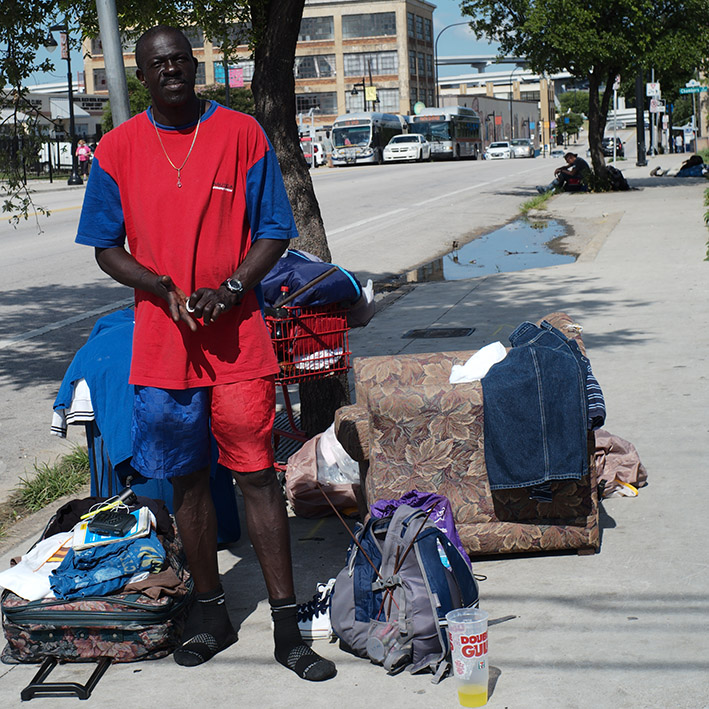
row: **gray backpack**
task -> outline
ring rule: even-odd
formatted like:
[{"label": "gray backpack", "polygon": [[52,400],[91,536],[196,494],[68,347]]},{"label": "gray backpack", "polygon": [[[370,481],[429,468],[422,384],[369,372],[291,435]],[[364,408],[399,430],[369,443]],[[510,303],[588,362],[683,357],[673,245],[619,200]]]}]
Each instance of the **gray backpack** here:
[{"label": "gray backpack", "polygon": [[383,665],[391,675],[406,668],[412,673],[427,670],[434,673],[434,683],[446,675],[449,669],[448,642],[445,616],[451,609],[478,606],[478,587],[471,568],[460,552],[429,518],[430,513],[402,504],[390,518],[370,519],[365,526],[359,525],[355,532],[356,542],[349,547],[347,565],[337,576],[331,602],[331,623],[343,649]]}]

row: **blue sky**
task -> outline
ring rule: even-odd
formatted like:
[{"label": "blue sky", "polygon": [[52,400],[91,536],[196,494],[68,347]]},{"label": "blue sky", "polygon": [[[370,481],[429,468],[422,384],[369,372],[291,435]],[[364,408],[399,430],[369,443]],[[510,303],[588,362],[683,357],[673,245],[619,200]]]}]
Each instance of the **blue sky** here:
[{"label": "blue sky", "polygon": [[[440,57],[451,56],[491,54],[495,54],[498,46],[489,44],[486,40],[477,40],[472,31],[465,25],[460,25],[446,30],[439,38],[437,50]],[[437,7],[433,14],[434,20],[434,39],[444,27],[468,19],[461,14],[459,0],[428,0]],[[462,65],[460,66],[443,66],[439,68],[439,77],[451,76],[475,71],[468,66]]]},{"label": "blue sky", "polygon": [[[439,56],[469,55],[495,53],[496,47],[483,40],[476,40],[475,35],[464,25],[448,28],[440,37],[437,46]],[[428,0],[437,7],[433,14],[434,20],[434,39],[443,28],[454,23],[466,21],[460,11],[460,0]],[[61,59],[58,47],[53,53],[49,54],[43,49],[38,52],[38,62],[49,56],[55,64],[55,71],[49,74],[37,74],[28,81],[29,88],[32,84],[65,81],[67,72],[66,61]],[[439,76],[443,77],[472,72],[471,67],[459,66],[440,67]],[[77,81],[77,72],[83,71],[83,59],[80,51],[74,50],[71,56],[73,79]],[[58,33],[54,34],[58,42]]]}]

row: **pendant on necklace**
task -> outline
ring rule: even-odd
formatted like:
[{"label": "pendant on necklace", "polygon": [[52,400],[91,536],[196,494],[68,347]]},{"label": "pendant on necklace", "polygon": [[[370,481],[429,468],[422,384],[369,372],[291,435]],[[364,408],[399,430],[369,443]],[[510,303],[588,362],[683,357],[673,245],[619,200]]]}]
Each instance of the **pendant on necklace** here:
[{"label": "pendant on necklace", "polygon": [[180,176],[181,171],[182,170],[178,169],[177,174],[177,187],[180,188],[182,187],[181,178],[181,174]]}]

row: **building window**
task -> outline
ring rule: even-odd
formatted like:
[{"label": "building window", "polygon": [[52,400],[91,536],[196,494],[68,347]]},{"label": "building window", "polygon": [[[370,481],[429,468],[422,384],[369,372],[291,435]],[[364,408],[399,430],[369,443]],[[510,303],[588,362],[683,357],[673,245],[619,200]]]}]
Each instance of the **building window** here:
[{"label": "building window", "polygon": [[416,52],[412,50],[409,50],[409,71],[411,76],[416,76]]},{"label": "building window", "polygon": [[100,37],[96,37],[91,39],[90,47],[90,51],[92,56],[103,55],[103,51],[102,44]]},{"label": "building window", "polygon": [[319,109],[320,114],[333,115],[337,115],[337,97],[336,92],[325,92],[323,93],[318,93],[296,94],[296,111],[299,113],[306,113],[311,109]]},{"label": "building window", "polygon": [[360,76],[371,73],[377,75],[398,73],[398,55],[396,51],[387,51],[383,52],[357,53],[350,53],[344,54],[344,72],[345,76]]},{"label": "building window", "polygon": [[[227,37],[231,46],[236,46],[248,44],[252,27],[251,22],[246,22],[242,23],[233,23],[228,26]],[[211,40],[214,48],[219,49],[222,45],[222,37],[216,37]]]},{"label": "building window", "polygon": [[425,76],[425,57],[423,53],[418,53],[417,58],[418,56],[418,73],[420,77]]},{"label": "building window", "polygon": [[419,16],[416,16],[416,39],[423,41],[424,39],[423,18]]},{"label": "building window", "polygon": [[378,101],[376,105],[378,111],[390,113],[399,113],[400,109],[400,92],[398,88],[388,88],[386,89],[379,89],[377,93]]},{"label": "building window", "polygon": [[342,26],[343,38],[347,39],[378,36],[396,36],[396,20],[394,11],[385,13],[379,13],[344,15],[342,18]]},{"label": "building window", "polygon": [[334,20],[333,16],[325,16],[321,17],[304,17],[301,21],[298,42],[324,40],[330,40],[334,39]]},{"label": "building window", "polygon": [[426,18],[424,20],[424,33],[426,42],[431,43],[432,41],[432,23],[430,19]]},{"label": "building window", "polygon": [[426,75],[430,77],[434,77],[433,70],[433,59],[432,55],[425,55],[426,65]]},{"label": "building window", "polygon": [[205,65],[203,62],[199,62],[197,66],[195,80],[195,84],[200,85],[205,85],[206,83]]},{"label": "building window", "polygon": [[[254,62],[250,60],[241,61],[236,64],[229,64],[229,70],[230,86],[236,88],[243,87],[246,82],[251,83],[254,71]],[[213,63],[215,83],[220,84],[225,84],[224,63],[219,61]]]},{"label": "building window", "polygon": [[[377,89],[377,100],[373,106],[371,101],[366,101],[366,110],[371,111],[391,113],[399,113],[399,88],[392,89]],[[362,91],[359,89],[356,95],[352,95],[350,91],[345,91],[345,102],[346,112],[350,113],[355,112],[360,112],[365,110],[365,99]]]},{"label": "building window", "polygon": [[204,48],[204,34],[201,28],[197,27],[189,27],[182,30],[185,35],[189,41],[193,49],[198,48]]},{"label": "building window", "polygon": [[329,55],[301,56],[295,57],[294,73],[296,79],[305,79],[331,77],[335,77],[335,54]]},{"label": "building window", "polygon": [[415,17],[413,13],[407,11],[407,33],[408,37],[413,38],[415,37]]},{"label": "building window", "polygon": [[105,69],[93,69],[94,91],[107,91],[107,86],[106,73]]}]

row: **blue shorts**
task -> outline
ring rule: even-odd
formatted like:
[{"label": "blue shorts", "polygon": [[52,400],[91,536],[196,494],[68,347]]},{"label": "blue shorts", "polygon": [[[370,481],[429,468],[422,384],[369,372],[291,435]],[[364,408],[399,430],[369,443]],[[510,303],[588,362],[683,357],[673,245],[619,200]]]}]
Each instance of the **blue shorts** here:
[{"label": "blue shorts", "polygon": [[132,427],[133,452],[132,465],[143,477],[155,479],[167,479],[192,473],[210,466],[211,434],[215,437],[219,450],[219,463],[236,472],[252,472],[273,466],[272,430],[275,413],[275,395],[274,376],[234,383],[180,390],[170,390],[135,385]]}]

